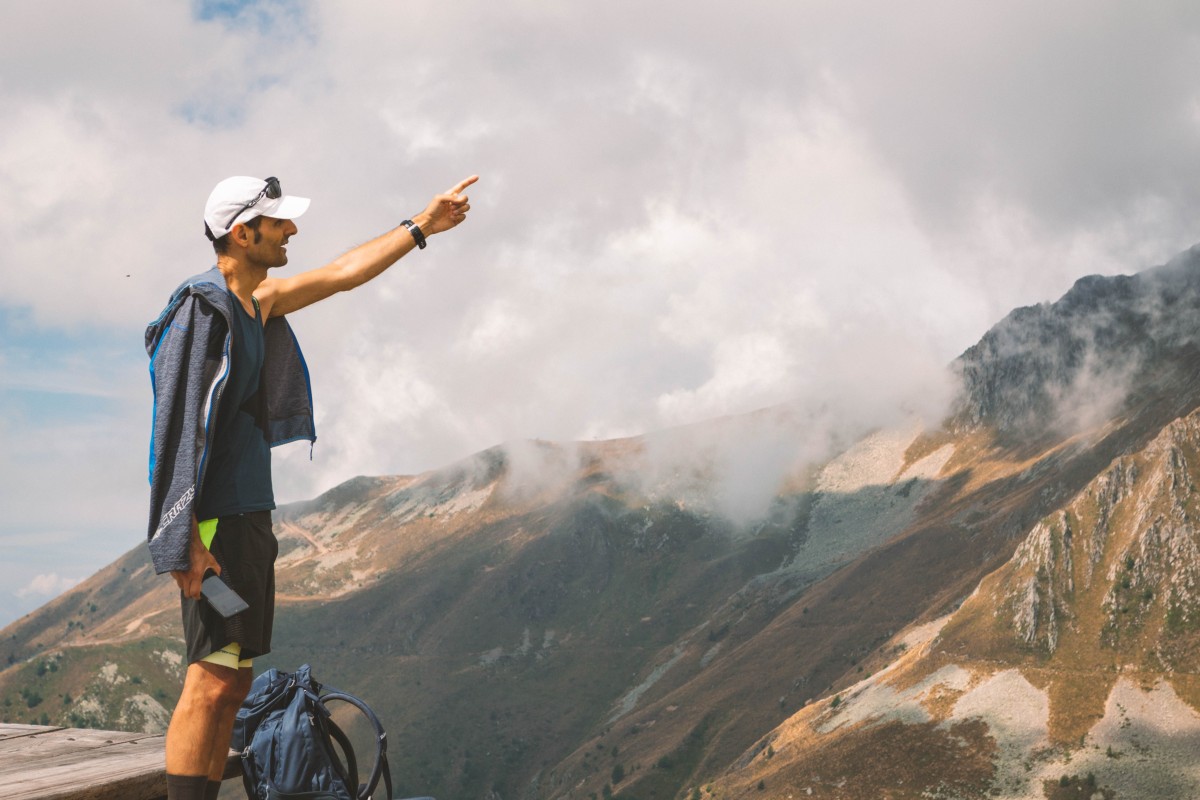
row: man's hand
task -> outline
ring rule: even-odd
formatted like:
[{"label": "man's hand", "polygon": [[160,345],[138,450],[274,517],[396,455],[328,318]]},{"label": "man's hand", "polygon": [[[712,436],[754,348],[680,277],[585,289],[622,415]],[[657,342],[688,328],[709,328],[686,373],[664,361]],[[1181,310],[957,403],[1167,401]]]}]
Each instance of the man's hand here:
[{"label": "man's hand", "polygon": [[413,217],[413,222],[418,225],[424,235],[428,236],[449,230],[463,221],[470,207],[467,196],[460,193],[478,180],[479,175],[473,175],[457,184],[444,194],[436,195],[423,212]]},{"label": "man's hand", "polygon": [[191,599],[199,599],[201,594],[201,585],[206,572],[211,569],[219,575],[221,571],[220,565],[201,541],[197,522],[194,515],[191,522],[191,540],[189,546],[189,562],[190,566],[188,570],[174,571],[170,573],[185,596]]}]

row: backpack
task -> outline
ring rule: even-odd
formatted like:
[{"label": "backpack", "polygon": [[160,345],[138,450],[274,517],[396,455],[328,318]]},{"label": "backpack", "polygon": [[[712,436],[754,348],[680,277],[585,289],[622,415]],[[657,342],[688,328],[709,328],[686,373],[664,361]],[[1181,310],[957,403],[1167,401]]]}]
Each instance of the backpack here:
[{"label": "backpack", "polygon": [[[322,685],[312,677],[309,665],[304,664],[293,675],[271,668],[257,677],[236,716],[231,746],[241,753],[244,785],[248,798],[262,800],[370,800],[382,776],[388,800],[392,797],[391,778],[386,756],[386,735],[377,717],[363,701],[352,695]],[[369,779],[364,784],[358,784],[358,766],[351,744],[344,733],[332,720],[327,704],[335,700],[345,702],[357,708],[374,728],[377,744]],[[337,755],[334,742],[340,747],[345,761]]]}]

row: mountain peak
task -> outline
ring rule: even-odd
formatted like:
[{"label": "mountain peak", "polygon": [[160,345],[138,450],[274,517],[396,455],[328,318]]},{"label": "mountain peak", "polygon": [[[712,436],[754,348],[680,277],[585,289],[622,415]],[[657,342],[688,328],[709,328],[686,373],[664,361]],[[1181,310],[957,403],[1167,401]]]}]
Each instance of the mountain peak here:
[{"label": "mountain peak", "polygon": [[[963,394],[954,415],[957,426],[988,425],[1004,433],[1036,436],[1051,432],[1070,433],[1127,411],[1138,398],[1161,395],[1179,387],[1183,374],[1193,370],[1200,339],[1200,249],[1198,245],[1164,265],[1132,275],[1081,277],[1059,301],[1015,309],[953,363],[963,382]],[[1184,400],[1194,403],[1200,398],[1193,391]]]}]

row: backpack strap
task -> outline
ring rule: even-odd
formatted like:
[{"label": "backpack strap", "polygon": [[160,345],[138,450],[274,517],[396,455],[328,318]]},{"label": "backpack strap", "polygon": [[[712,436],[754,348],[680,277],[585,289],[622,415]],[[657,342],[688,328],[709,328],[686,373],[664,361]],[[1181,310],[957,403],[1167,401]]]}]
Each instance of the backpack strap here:
[{"label": "backpack strap", "polygon": [[[334,700],[340,700],[357,708],[368,720],[374,729],[376,736],[376,752],[368,781],[358,786],[358,800],[370,800],[381,778],[384,780],[388,799],[392,796],[390,769],[386,757],[386,734],[377,716],[363,701],[352,695],[334,690],[320,697],[320,701],[323,705]],[[353,752],[347,747],[347,753]]]},{"label": "backpack strap", "polygon": [[353,791],[358,787],[358,769],[357,760],[351,743],[345,733],[334,722],[331,716],[326,716],[323,721],[332,739],[341,747],[345,760],[344,765],[339,758],[334,748],[329,748],[332,763],[334,768],[345,783],[346,787]]}]

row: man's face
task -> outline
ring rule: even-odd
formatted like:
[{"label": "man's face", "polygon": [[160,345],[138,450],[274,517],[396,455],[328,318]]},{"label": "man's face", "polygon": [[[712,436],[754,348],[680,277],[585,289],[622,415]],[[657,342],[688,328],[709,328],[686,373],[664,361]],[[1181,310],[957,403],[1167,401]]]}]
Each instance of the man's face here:
[{"label": "man's face", "polygon": [[257,231],[247,230],[251,235],[247,253],[248,259],[253,263],[268,268],[283,266],[287,263],[286,245],[291,236],[299,232],[293,220],[262,217]]}]

